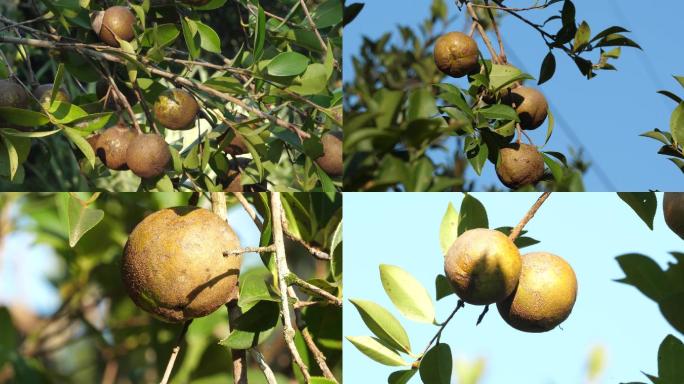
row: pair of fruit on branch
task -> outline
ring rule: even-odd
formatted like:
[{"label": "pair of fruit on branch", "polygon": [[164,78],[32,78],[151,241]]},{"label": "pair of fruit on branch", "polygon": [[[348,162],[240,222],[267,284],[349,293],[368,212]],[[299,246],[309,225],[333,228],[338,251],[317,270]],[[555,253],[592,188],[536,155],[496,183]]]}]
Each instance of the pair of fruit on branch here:
[{"label": "pair of fruit on branch", "polygon": [[498,311],[506,323],[518,330],[537,333],[551,330],[567,319],[571,312],[577,296],[577,280],[573,269],[565,260],[558,256],[547,252],[538,252],[522,255],[512,239],[499,231],[486,229],[472,229],[461,234],[449,249],[445,257],[445,273],[454,291],[464,302],[475,305],[488,305],[496,303]]},{"label": "pair of fruit on branch", "polygon": [[[499,153],[499,158],[496,165],[496,173],[503,184],[512,189],[517,189],[527,185],[533,185],[539,182],[544,176],[544,160],[541,154],[534,145],[521,143],[521,137],[524,131],[535,130],[541,126],[548,117],[548,104],[546,98],[539,90],[517,84],[513,85],[502,90],[499,95],[493,95],[483,90],[481,96],[481,100],[488,104],[495,104],[498,96],[501,103],[513,107],[519,118],[518,141],[502,148]],[[434,54],[434,60],[438,69],[447,75],[456,78],[478,74],[482,69],[480,63],[480,51],[476,42],[472,37],[460,32],[451,32],[439,37],[435,43]]]},{"label": "pair of fruit on branch", "polygon": [[[29,109],[32,105],[32,100],[41,105],[48,105],[52,102],[53,84],[42,84],[35,87],[31,93],[27,92],[23,86],[10,80],[0,79],[0,107],[8,107],[22,109]],[[59,88],[54,96],[56,101],[70,102],[71,98],[67,91],[63,88]],[[11,124],[0,118],[0,125],[6,127],[18,129],[24,131],[28,128]]]}]

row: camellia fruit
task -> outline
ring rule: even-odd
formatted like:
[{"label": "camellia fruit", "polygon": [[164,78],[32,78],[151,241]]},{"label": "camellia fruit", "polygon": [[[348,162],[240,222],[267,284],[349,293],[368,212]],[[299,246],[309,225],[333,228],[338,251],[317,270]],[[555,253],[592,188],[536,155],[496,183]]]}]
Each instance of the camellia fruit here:
[{"label": "camellia fruit", "polygon": [[238,255],[224,256],[223,251],[240,248],[238,237],[227,222],[208,210],[195,207],[177,207],[158,211],[148,216],[137,225],[131,233],[125,246],[122,261],[122,276],[124,285],[132,300],[142,309],[165,321],[172,322],[181,322],[210,314],[234,297],[242,258]]},{"label": "camellia fruit", "polygon": [[502,98],[503,103],[514,107],[520,119],[520,125],[522,129],[529,130],[533,130],[541,126],[548,116],[548,104],[546,99],[542,93],[536,89],[527,87],[520,86],[504,94]]},{"label": "camellia fruit", "polygon": [[343,145],[339,133],[326,133],[321,138],[321,142],[323,146],[323,154],[314,161],[329,175],[333,177],[338,177],[343,175]]},{"label": "camellia fruit", "polygon": [[479,57],[479,49],[474,39],[464,33],[458,32],[451,32],[439,37],[436,42],[433,54],[434,60],[437,67],[440,71],[452,77],[459,78],[468,75],[476,73],[480,70]]},{"label": "camellia fruit", "polygon": [[157,134],[151,133],[139,135],[130,142],[126,154],[126,164],[133,173],[144,179],[157,177],[163,174],[168,164],[171,160],[171,154],[169,147],[164,138]]},{"label": "camellia fruit", "polygon": [[665,221],[669,228],[681,238],[684,239],[684,193],[666,192],[663,199],[663,209]]},{"label": "camellia fruit", "polygon": [[181,89],[170,89],[161,93],[154,105],[154,112],[156,120],[165,127],[172,130],[186,130],[191,128],[199,111],[199,105],[193,96],[189,93]]},{"label": "camellia fruit", "polygon": [[127,7],[121,6],[113,6],[101,13],[95,13],[92,18],[91,23],[92,28],[102,41],[113,47],[119,47],[120,45],[116,38],[126,41],[131,41],[135,37],[134,26],[137,21],[134,15]]},{"label": "camellia fruit", "polygon": [[572,267],[562,258],[554,254],[543,252],[526,254],[522,256],[522,269],[516,289],[507,299],[497,303],[498,310],[504,320],[513,327],[521,331],[537,333],[551,330],[568,318],[576,301],[577,291],[577,279]]},{"label": "camellia fruit", "polygon": [[478,305],[485,305],[494,303],[508,297],[515,288],[521,271],[521,259],[519,251],[515,244],[505,235],[499,231],[487,229],[474,229],[465,232],[459,236],[449,249],[445,257],[445,270],[446,276],[455,292],[461,299],[467,303]]},{"label": "camellia fruit", "polygon": [[544,161],[542,156],[535,146],[524,144],[513,144],[501,149],[499,153],[499,158],[496,165],[496,172],[501,182],[509,188],[514,189],[518,189],[527,185],[534,185],[540,181],[544,174]]}]

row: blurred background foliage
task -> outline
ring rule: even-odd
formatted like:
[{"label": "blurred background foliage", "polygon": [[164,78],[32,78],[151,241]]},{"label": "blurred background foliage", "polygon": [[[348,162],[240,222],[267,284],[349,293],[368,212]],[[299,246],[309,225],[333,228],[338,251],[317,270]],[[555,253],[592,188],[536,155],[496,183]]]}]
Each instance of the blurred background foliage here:
[{"label": "blurred background foliage", "polygon": [[[33,292],[20,292],[15,299],[4,298],[0,312],[0,382],[21,383],[135,383],[159,381],[182,325],[161,322],[136,307],[127,295],[120,279],[120,257],[128,234],[146,215],[163,208],[190,204],[211,207],[206,197],[188,193],[157,193],[103,194],[87,207],[104,213],[101,221],[83,235],[74,247],[70,247],[67,219],[70,198],[86,202],[92,195],[0,193],[1,224],[0,258],[11,259],[15,265],[37,260],[29,255],[10,255],[5,251],[12,236],[19,233],[31,235],[33,244],[46,248],[55,258],[53,270],[36,278],[52,286],[58,295],[57,309],[49,312],[37,309],[17,298],[30,296]],[[196,320],[191,324],[172,375],[172,383],[225,383],[231,381],[231,351],[217,342],[229,335],[227,309],[222,307],[213,314]],[[297,229],[301,239],[323,250],[330,248],[334,231],[341,222],[341,195],[303,194],[283,195],[289,227]],[[305,308],[299,326],[306,325],[336,376],[341,378],[341,343],[342,323],[340,307],[320,303]],[[299,243],[288,240],[286,244],[290,269],[303,279],[326,281],[341,292],[341,270],[332,275],[330,262],[313,258]],[[281,382],[292,382],[295,378],[276,312],[274,322],[276,326],[258,348]],[[256,254],[245,254],[240,278],[242,302],[260,303],[246,287],[259,285],[271,287],[271,274]],[[241,239],[242,246],[257,246],[261,235],[233,196],[228,195],[229,220]],[[296,337],[298,348],[313,375],[321,375],[298,330]],[[262,372],[250,361],[248,375],[250,383],[265,383]],[[264,201],[265,196],[247,194],[249,201]],[[0,267],[12,265],[8,260],[0,260]],[[6,276],[14,271],[0,271],[0,276]],[[14,281],[19,290],[27,285]],[[300,298],[308,296],[297,289]],[[254,204],[261,215],[260,204]],[[256,243],[245,243],[246,238]],[[32,246],[26,252],[36,251]]]}]

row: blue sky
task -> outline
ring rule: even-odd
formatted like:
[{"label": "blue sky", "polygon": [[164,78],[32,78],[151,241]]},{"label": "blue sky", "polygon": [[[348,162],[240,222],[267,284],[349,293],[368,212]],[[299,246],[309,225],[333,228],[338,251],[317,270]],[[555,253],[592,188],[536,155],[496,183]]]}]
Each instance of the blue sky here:
[{"label": "blue sky", "polygon": [[[567,155],[569,146],[574,146],[567,133],[570,128],[578,138],[594,161],[598,162],[612,184],[619,190],[680,190],[684,185],[684,178],[679,170],[663,156],[657,155],[658,143],[639,137],[641,133],[656,128],[669,129],[670,116],[675,107],[674,103],[655,92],[664,88],[682,94],[681,88],[670,75],[684,75],[680,51],[682,34],[680,17],[684,12],[684,2],[672,0],[646,3],[634,0],[613,0],[597,1],[575,0],[578,20],[587,20],[595,33],[613,25],[621,25],[633,31],[631,35],[645,50],[623,49],[623,57],[614,63],[619,68],[618,72],[604,71],[596,78],[589,81],[582,77],[570,59],[557,54],[558,67],[555,78],[541,87],[549,100],[554,114],[562,116],[568,125],[558,124],[553,138],[545,150],[563,151]],[[358,51],[364,35],[375,39],[387,31],[394,31],[397,24],[416,26],[429,15],[431,0],[375,0],[367,1],[364,9],[354,22],[345,27],[344,44],[344,77],[346,81],[354,76],[350,57]],[[502,24],[509,61],[536,77],[547,50],[536,31],[512,18],[505,18]],[[588,191],[614,191],[602,181],[594,169],[584,180]],[[499,185],[492,165],[486,167],[479,186]],[[533,20],[542,21],[548,16],[549,10],[528,13]],[[536,143],[542,143],[545,129],[541,129],[532,136]],[[458,12],[453,1],[449,1],[451,16]],[[512,6],[526,5],[533,2],[511,2]],[[458,19],[453,28],[461,28],[463,19]]]},{"label": "blue sky", "polygon": [[[676,332],[663,318],[656,305],[632,287],[613,281],[624,276],[614,258],[625,253],[640,252],[653,258],[663,267],[672,260],[667,252],[684,250],[682,240],[666,227],[659,207],[653,232],[613,193],[556,194],[551,196],[527,227],[529,235],[541,241],[538,245],[523,249],[523,253],[535,251],[546,251],[562,256],[572,265],[577,275],[579,287],[578,298],[572,314],[562,327],[543,334],[528,334],[509,328],[493,307],[480,326],[474,326],[482,307],[468,306],[457,314],[445,331],[442,340],[450,344],[455,358],[473,360],[483,356],[487,365],[483,383],[574,384],[584,382],[587,357],[593,346],[602,345],[607,351],[607,366],[600,382],[613,383],[645,380],[640,371],[657,374],[657,349],[664,336]],[[379,264],[393,264],[408,270],[424,284],[434,298],[434,277],[444,270],[438,235],[440,223],[449,201],[458,209],[463,195],[454,193],[414,193],[398,194],[344,193],[346,299],[361,298],[375,301],[391,310],[407,329],[413,348],[421,351],[436,331],[436,327],[404,320],[387,297],[380,282],[378,268]],[[535,193],[475,193],[488,210],[490,227],[515,226],[539,195]],[[345,381],[356,383],[382,383],[394,369],[372,362],[345,340],[344,351]],[[371,335],[347,299],[344,314],[344,336]],[[443,321],[457,303],[454,295],[436,304],[438,321]]]}]

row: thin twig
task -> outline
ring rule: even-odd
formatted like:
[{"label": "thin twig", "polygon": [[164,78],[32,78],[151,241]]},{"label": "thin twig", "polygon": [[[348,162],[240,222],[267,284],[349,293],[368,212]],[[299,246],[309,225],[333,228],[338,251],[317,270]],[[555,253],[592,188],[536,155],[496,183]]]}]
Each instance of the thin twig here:
[{"label": "thin twig", "polygon": [[521,220],[517,226],[512,230],[509,236],[510,240],[514,240],[518,238],[527,223],[531,220],[542,205],[548,198],[551,194],[551,192],[544,192],[533,205],[527,213]]},{"label": "thin twig", "polygon": [[189,327],[193,320],[189,320],[184,323],[181,331],[178,336],[170,357],[163,377],[160,384],[167,384],[171,374],[176,359],[179,353],[181,346],[181,344]]},{"label": "thin twig", "polygon": [[325,42],[321,36],[315,23],[311,16],[309,11],[306,5],[304,0],[300,0],[300,4],[305,14],[307,20],[310,26],[317,37],[321,46],[322,50],[327,53],[327,46]]},{"label": "thin twig", "polygon": [[[501,63],[503,64],[507,63],[507,59],[503,43],[503,39],[499,28],[497,24],[495,16],[491,8],[487,8],[488,14],[492,22],[492,25],[496,35],[499,47],[499,58]],[[489,0],[484,0],[487,5],[489,4]]]},{"label": "thin twig", "polygon": [[456,307],[449,316],[444,322],[440,324],[440,327],[437,333],[433,337],[423,351],[416,362],[413,364],[416,369],[420,362],[432,345],[441,335],[443,331],[451,320],[459,310],[465,306],[464,301],[459,299]]},{"label": "thin twig", "polygon": [[290,314],[290,305],[288,296],[288,287],[286,278],[290,273],[286,257],[281,213],[282,207],[280,192],[271,192],[271,206],[273,225],[273,239],[276,246],[275,259],[277,267],[278,283],[280,292],[282,321],[284,329],[283,334],[287,345],[294,361],[301,371],[306,383],[309,383],[311,379],[307,366],[303,362],[294,342],[295,331],[292,325],[292,320]]},{"label": "thin twig", "polygon": [[473,8],[471,3],[469,2],[465,5],[473,21],[476,25],[477,29],[480,34],[492,57],[492,59],[495,63],[499,63],[498,57],[488,36],[484,28],[480,22],[478,17]]},{"label": "thin twig", "polygon": [[251,348],[250,351],[254,359],[263,373],[266,380],[268,384],[277,384],[275,376],[272,370],[265,360],[263,355],[255,348]]},{"label": "thin twig", "polygon": [[275,252],[275,245],[268,245],[270,246],[256,247],[247,247],[229,250],[223,252],[223,256],[239,255],[246,253],[258,253]]},{"label": "thin twig", "polygon": [[339,298],[320,288],[305,281],[294,274],[288,274],[287,278],[292,284],[311,292],[321,297],[326,299],[336,306],[342,307],[342,300]]}]

